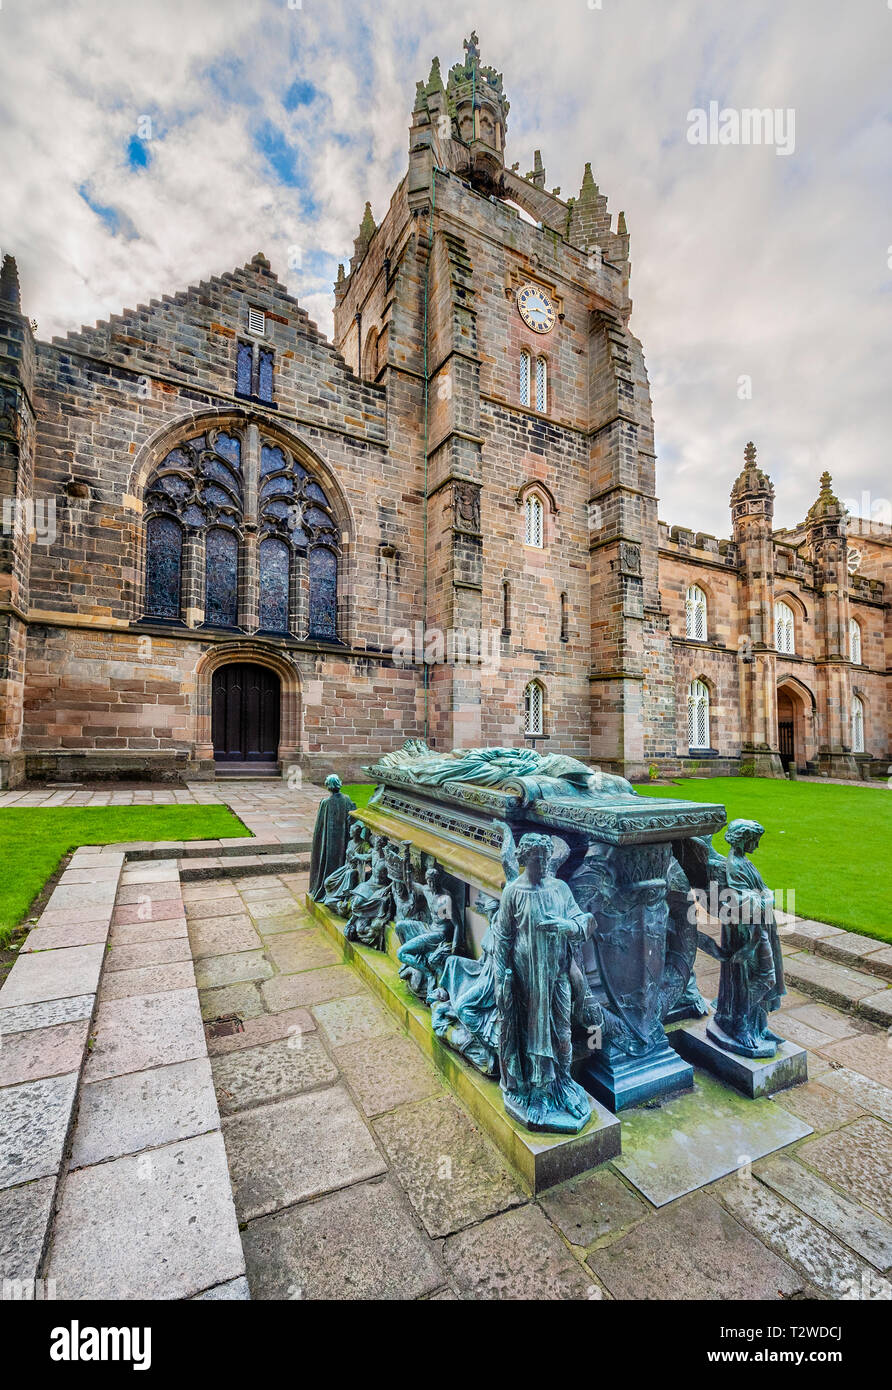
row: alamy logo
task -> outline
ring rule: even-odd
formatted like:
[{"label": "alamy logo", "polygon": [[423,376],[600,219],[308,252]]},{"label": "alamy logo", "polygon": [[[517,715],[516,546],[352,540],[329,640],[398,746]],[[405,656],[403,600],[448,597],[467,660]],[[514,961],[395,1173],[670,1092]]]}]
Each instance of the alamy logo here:
[{"label": "alamy logo", "polygon": [[49,545],[55,542],[56,534],[56,506],[54,498],[44,499],[24,499],[5,497],[2,504],[2,534],[10,536],[23,534],[33,539],[39,544]]},{"label": "alamy logo", "polygon": [[58,1326],[51,1331],[50,1358],[54,1361],[76,1362],[81,1361],[130,1361],[134,1370],[148,1370],[151,1365],[151,1328],[81,1327],[78,1321],[72,1320],[68,1327]]},{"label": "alamy logo", "polygon": [[773,145],[777,156],[791,155],[795,148],[795,112],[793,108],[720,108],[718,101],[709,101],[708,109],[694,108],[688,112],[687,142],[693,145]]}]

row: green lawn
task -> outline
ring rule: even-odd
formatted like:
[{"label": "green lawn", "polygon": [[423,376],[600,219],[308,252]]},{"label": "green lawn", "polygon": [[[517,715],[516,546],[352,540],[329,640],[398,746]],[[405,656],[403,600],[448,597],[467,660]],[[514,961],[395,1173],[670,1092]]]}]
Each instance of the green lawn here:
[{"label": "green lawn", "polygon": [[[738,777],[707,779],[681,779],[668,786],[640,785],[635,788],[644,795],[724,803],[729,820],[741,817],[758,820],[766,829],[759,850],[752,857],[769,888],[795,892],[795,914],[852,929],[877,939],[892,941],[892,896],[888,860],[892,831],[892,792],[883,788],[799,782],[776,779]],[[728,849],[721,830],[713,838],[714,846],[724,854]]]},{"label": "green lawn", "polygon": [[[669,785],[639,785],[636,789],[644,795],[723,803],[730,819],[744,817],[761,822],[766,833],[753,859],[769,887],[795,893],[791,910],[801,917],[814,918],[857,931],[880,940],[892,941],[892,895],[888,857],[892,836],[892,793],[882,788],[785,781],[775,778],[680,779]],[[374,788],[361,783],[343,788],[359,806],[365,806]],[[721,831],[713,838],[716,849],[725,854],[728,849]]]},{"label": "green lawn", "polygon": [[250,833],[228,808],[220,806],[171,806],[161,807],[0,809],[0,855],[6,867],[0,878],[0,944],[9,939],[12,930],[26,916],[28,908],[66,854],[81,845],[157,840],[178,841],[241,837]]}]

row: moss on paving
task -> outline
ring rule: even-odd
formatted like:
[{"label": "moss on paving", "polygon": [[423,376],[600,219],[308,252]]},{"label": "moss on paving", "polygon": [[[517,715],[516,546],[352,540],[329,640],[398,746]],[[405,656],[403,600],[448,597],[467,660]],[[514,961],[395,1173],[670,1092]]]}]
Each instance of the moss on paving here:
[{"label": "moss on paving", "polygon": [[0,811],[0,944],[8,941],[16,925],[26,916],[29,908],[64,857],[79,846],[142,841],[185,841],[249,836],[250,832],[228,808],[220,806],[103,807],[8,808]]},{"label": "moss on paving", "polygon": [[[883,941],[892,941],[892,894],[889,887],[888,848],[892,840],[892,794],[885,788],[759,778],[683,778],[666,785],[646,783],[635,788],[643,795],[723,803],[730,819],[744,817],[758,820],[767,831],[753,859],[769,888],[795,894],[790,909],[803,918],[815,918]],[[344,788],[358,806],[365,806],[374,789],[371,784],[354,784]],[[718,851],[728,853],[722,830],[713,837]]]}]

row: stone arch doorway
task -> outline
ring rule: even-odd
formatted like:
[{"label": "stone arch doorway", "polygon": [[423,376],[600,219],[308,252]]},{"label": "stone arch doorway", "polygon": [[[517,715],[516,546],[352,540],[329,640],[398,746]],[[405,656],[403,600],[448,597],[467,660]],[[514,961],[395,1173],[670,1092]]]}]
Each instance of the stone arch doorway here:
[{"label": "stone arch doorway", "polygon": [[787,690],[782,687],[778,690],[777,699],[778,745],[781,762],[785,772],[796,762],[795,717],[795,711],[792,699]]},{"label": "stone arch doorway", "polygon": [[809,746],[810,732],[810,719],[813,715],[814,703],[811,693],[805,686],[789,677],[777,686],[777,731],[779,756],[785,773],[791,766],[804,771],[812,751]]},{"label": "stone arch doorway", "polygon": [[299,759],[301,743],[301,681],[297,667],[280,649],[253,639],[243,639],[214,646],[200,657],[196,667],[194,692],[196,701],[195,760],[209,771],[213,766],[222,771],[235,765],[235,760],[217,761],[215,757],[213,706],[216,673],[232,665],[245,665],[262,668],[273,678],[278,689],[278,723],[273,725],[278,744],[277,757],[271,762],[263,760],[250,760],[247,765],[270,770],[278,763],[284,773]]},{"label": "stone arch doorway", "polygon": [[268,667],[248,662],[230,662],[217,668],[212,675],[211,722],[214,762],[232,765],[273,764],[277,763],[280,737],[280,681],[278,675]]}]

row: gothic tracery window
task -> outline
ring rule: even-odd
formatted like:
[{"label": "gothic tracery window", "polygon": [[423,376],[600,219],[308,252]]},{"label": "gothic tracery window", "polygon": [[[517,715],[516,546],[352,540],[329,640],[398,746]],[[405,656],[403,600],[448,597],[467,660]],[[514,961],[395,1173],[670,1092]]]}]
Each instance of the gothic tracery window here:
[{"label": "gothic tracery window", "polygon": [[691,585],[687,587],[685,605],[686,627],[686,635],[689,640],[707,641],[707,608],[705,592],[696,585]]},{"label": "gothic tracery window", "polygon": [[533,680],[525,687],[523,700],[524,704],[524,733],[528,736],[541,736],[544,732],[544,689],[539,681]]},{"label": "gothic tracery window", "polygon": [[852,748],[853,753],[864,753],[864,708],[863,703],[859,697],[855,696],[852,701],[851,714]]},{"label": "gothic tracery window", "polygon": [[519,398],[521,406],[529,407],[530,403],[531,381],[531,355],[528,350],[524,349],[520,352],[519,371]]},{"label": "gothic tracery window", "polygon": [[860,665],[862,660],[861,628],[858,622],[854,618],[849,620],[849,654],[852,664]]},{"label": "gothic tracery window", "polygon": [[789,605],[782,601],[778,601],[775,605],[775,646],[778,653],[795,654],[795,640],[794,617],[793,611]]},{"label": "gothic tracery window", "polygon": [[688,695],[688,743],[690,749],[704,749],[710,747],[710,701],[709,690],[705,682],[698,679],[690,683]]},{"label": "gothic tracery window", "polygon": [[541,498],[536,493],[530,493],[526,498],[524,503],[525,523],[525,545],[540,548],[544,547],[544,506]]},{"label": "gothic tracery window", "polygon": [[[151,475],[145,493],[146,569],[144,616],[155,620],[184,621],[188,609],[208,626],[237,629],[251,606],[250,593],[257,594],[256,624],[261,632],[337,642],[339,527],[324,488],[284,445],[261,434],[256,516],[247,517],[242,436],[237,429],[211,429],[172,448]],[[257,528],[257,547],[247,545],[246,525],[250,520]]]},{"label": "gothic tracery window", "polygon": [[535,376],[536,394],[536,410],[540,413],[545,413],[547,409],[547,363],[544,355],[536,358],[536,372]]}]

